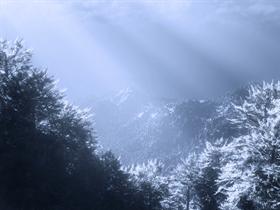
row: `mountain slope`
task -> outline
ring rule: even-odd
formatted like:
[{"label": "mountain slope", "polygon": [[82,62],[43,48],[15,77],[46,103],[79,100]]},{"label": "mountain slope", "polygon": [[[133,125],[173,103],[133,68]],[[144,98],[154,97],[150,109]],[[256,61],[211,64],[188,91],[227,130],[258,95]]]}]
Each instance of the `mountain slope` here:
[{"label": "mountain slope", "polygon": [[217,103],[209,101],[200,101],[192,100],[180,102],[170,100],[154,98],[126,88],[113,96],[97,100],[94,105],[96,127],[100,143],[107,149],[110,149],[121,157],[122,163],[142,162],[152,158],[159,158],[168,161],[175,161],[184,155],[197,148],[202,142],[200,137],[203,132],[207,122],[216,115]]}]

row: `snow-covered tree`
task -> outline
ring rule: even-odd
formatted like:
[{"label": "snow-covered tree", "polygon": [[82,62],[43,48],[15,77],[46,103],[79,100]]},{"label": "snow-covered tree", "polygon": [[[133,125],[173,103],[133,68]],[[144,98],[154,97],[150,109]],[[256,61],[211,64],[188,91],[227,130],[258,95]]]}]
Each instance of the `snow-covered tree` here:
[{"label": "snow-covered tree", "polygon": [[197,202],[200,210],[216,210],[220,209],[219,206],[224,196],[221,192],[217,193],[218,188],[218,184],[217,182],[221,172],[221,165],[223,161],[222,158],[222,154],[220,148],[222,140],[217,142],[220,144],[215,145],[208,142],[206,143],[206,147],[202,154],[201,153],[198,161],[199,165],[199,170],[194,185],[195,191],[197,198]]},{"label": "snow-covered tree", "polygon": [[[131,181],[135,183],[138,188],[143,190],[144,195],[147,188],[151,188],[148,191],[153,193],[153,199],[157,199],[157,201],[163,201],[166,196],[167,196],[168,192],[168,179],[164,174],[164,172],[165,166],[163,162],[156,159],[152,159],[154,160],[149,160],[145,163],[132,165],[127,167],[125,167],[122,169],[130,175],[130,177]],[[163,208],[164,204],[162,202],[160,208]],[[146,195],[147,198],[150,195]]]},{"label": "snow-covered tree", "polygon": [[131,175],[132,179],[136,179],[139,182],[150,182],[155,188],[160,189],[161,189],[166,182],[166,178],[163,174],[164,166],[165,168],[164,163],[156,159],[151,159],[153,160],[149,160],[145,163],[132,165],[127,167],[124,167],[123,170],[127,172]]},{"label": "snow-covered tree", "polygon": [[191,153],[188,157],[182,160],[172,172],[168,178],[169,186],[169,196],[165,198],[163,202],[166,209],[171,210],[185,210],[196,209],[196,202],[194,185],[197,174],[197,161],[198,157],[196,153]]},{"label": "snow-covered tree", "polygon": [[220,179],[220,192],[227,194],[227,199],[224,203],[223,208],[232,210],[237,209],[250,209],[273,210],[280,209],[280,140],[279,136],[280,116],[280,82],[264,83],[261,85],[252,85],[249,90],[249,95],[244,101],[242,105],[233,105],[236,117],[229,119],[232,124],[244,127],[249,131],[246,134],[236,138],[225,146],[222,149],[224,156],[227,160],[222,169],[222,173]]}]

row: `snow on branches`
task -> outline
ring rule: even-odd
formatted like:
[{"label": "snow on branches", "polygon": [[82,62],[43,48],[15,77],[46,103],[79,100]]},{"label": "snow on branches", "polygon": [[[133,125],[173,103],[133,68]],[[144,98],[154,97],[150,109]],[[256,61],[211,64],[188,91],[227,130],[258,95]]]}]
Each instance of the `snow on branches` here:
[{"label": "snow on branches", "polygon": [[280,82],[264,83],[261,85],[252,85],[249,91],[249,95],[241,106],[233,105],[236,116],[230,119],[231,123],[246,127],[248,130],[247,134],[241,136],[233,139],[230,143],[221,149],[227,162],[222,169],[222,174],[219,180],[220,186],[219,190],[223,192],[228,196],[223,208],[236,209],[245,208],[244,205],[251,206],[260,209],[268,209],[275,210],[280,208],[280,196],[279,192],[280,182],[280,141],[279,137],[280,115]]}]

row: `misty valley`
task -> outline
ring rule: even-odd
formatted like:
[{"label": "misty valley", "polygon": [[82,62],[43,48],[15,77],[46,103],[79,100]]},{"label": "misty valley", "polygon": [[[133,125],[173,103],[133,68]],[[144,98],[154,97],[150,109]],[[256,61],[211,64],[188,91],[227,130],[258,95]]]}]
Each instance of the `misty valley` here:
[{"label": "misty valley", "polygon": [[270,0],[244,0],[240,1],[222,0],[69,0],[0,0],[0,210],[280,210],[280,15],[280,1]]}]

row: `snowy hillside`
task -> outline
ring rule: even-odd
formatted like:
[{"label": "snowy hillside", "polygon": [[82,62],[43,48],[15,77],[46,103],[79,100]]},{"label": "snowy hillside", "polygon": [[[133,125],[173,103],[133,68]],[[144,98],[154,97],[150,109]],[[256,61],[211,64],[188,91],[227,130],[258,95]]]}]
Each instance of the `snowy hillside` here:
[{"label": "snowy hillside", "polygon": [[125,163],[138,162],[142,162],[152,158],[158,158],[175,161],[180,157],[195,149],[202,143],[200,137],[207,122],[214,116],[217,106],[214,102],[202,100],[192,100],[179,102],[174,100],[156,99],[128,88],[115,93],[115,95],[98,100],[94,105],[96,127],[99,140],[106,149],[110,149],[121,157],[121,161]]}]

